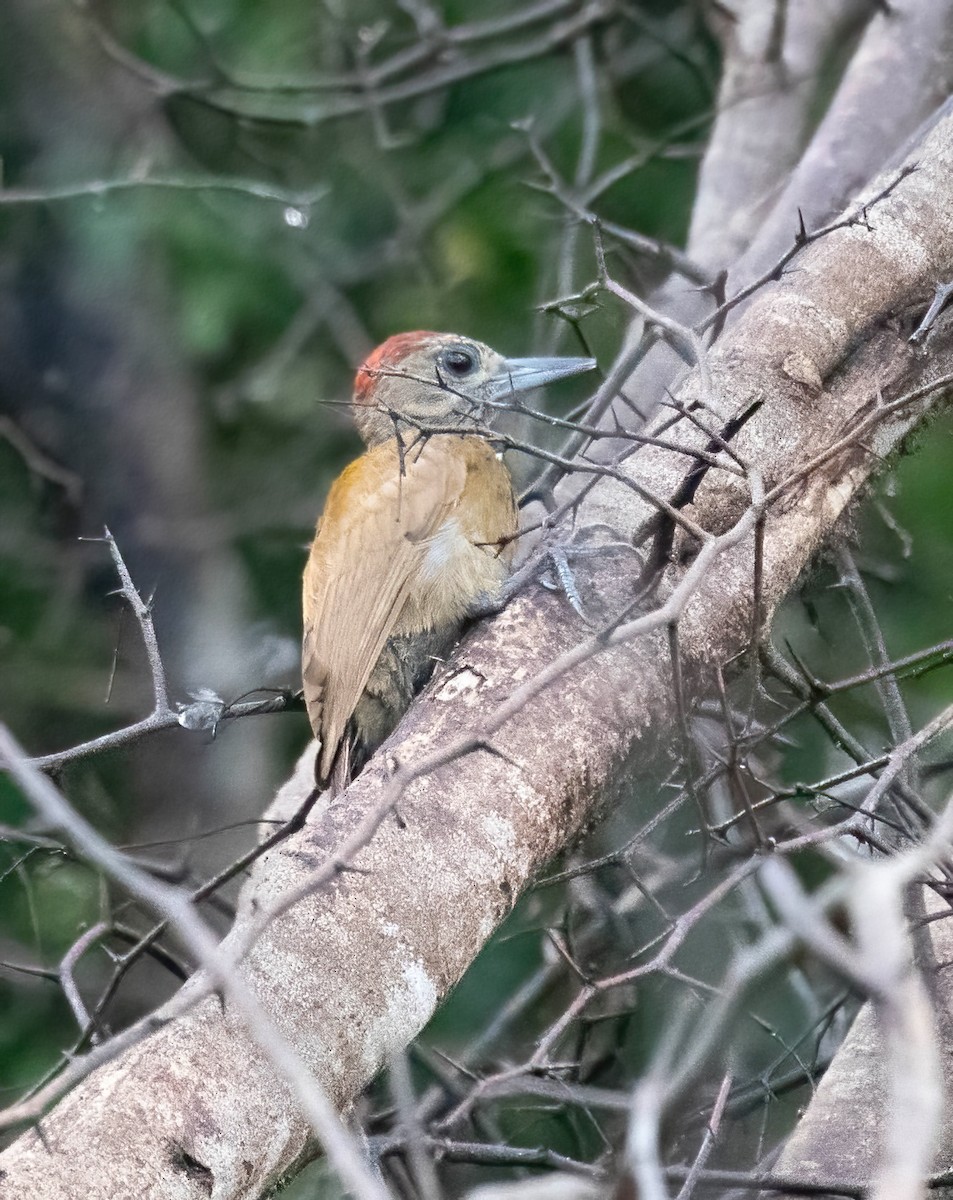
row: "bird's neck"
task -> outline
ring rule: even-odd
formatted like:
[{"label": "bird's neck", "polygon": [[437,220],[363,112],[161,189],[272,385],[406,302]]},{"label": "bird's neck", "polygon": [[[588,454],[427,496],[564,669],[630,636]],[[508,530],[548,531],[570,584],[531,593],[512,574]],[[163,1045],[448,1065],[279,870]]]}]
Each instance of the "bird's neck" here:
[{"label": "bird's neck", "polygon": [[391,441],[399,440],[406,445],[414,444],[421,439],[433,436],[474,434],[478,431],[472,422],[466,422],[456,417],[446,418],[437,415],[429,419],[421,417],[418,421],[405,418],[392,411],[383,411],[379,408],[372,409],[362,405],[354,406],[354,419],[359,433],[368,448],[372,449]]}]

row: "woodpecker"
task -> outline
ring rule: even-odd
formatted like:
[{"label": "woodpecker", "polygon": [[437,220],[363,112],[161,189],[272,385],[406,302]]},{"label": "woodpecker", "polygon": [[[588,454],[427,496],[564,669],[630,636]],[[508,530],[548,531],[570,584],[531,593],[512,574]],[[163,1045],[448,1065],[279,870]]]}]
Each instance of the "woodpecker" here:
[{"label": "woodpecker", "polygon": [[499,600],[513,557],[518,514],[510,472],[494,448],[488,419],[511,395],[594,368],[594,359],[558,357],[507,359],[482,343],[458,335],[419,331],[394,335],[373,351],[357,371],[352,400],[353,419],[368,451],[345,469],[332,486],[316,530],[303,578],[303,687],[309,720],[320,745],[315,768],[316,785],[341,790],[394,728],[413,697],[454,644],[466,619]]}]

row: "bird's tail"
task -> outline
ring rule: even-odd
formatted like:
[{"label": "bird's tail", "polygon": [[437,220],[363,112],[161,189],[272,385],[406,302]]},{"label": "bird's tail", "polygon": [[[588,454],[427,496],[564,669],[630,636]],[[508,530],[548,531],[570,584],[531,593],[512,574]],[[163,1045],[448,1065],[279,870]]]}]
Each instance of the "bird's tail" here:
[{"label": "bird's tail", "polygon": [[353,768],[352,739],[348,736],[343,736],[329,765],[322,770],[323,754],[320,748],[315,759],[315,784],[320,789],[329,791],[331,800],[336,799],[349,785],[353,777]]}]

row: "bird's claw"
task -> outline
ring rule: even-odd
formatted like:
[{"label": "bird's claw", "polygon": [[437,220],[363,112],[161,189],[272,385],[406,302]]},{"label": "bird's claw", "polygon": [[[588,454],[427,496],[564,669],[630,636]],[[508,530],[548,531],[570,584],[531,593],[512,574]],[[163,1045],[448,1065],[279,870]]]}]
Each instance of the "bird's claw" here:
[{"label": "bird's claw", "polygon": [[[579,529],[572,542],[548,546],[540,556],[540,562],[548,559],[552,566],[552,576],[540,576],[540,583],[550,591],[561,591],[574,611],[587,625],[592,626],[593,622],[586,611],[570,563],[570,558],[577,559],[589,558],[610,553],[639,554],[629,543],[617,540],[616,532],[609,526],[593,524]],[[593,536],[604,533],[615,540],[596,542]]]},{"label": "bird's claw", "polygon": [[561,591],[577,615],[587,624],[591,624],[586,612],[569,562],[566,548],[562,546],[554,546],[546,549],[544,556],[552,564],[553,578],[548,578],[544,575],[540,575],[540,585],[552,591]]}]

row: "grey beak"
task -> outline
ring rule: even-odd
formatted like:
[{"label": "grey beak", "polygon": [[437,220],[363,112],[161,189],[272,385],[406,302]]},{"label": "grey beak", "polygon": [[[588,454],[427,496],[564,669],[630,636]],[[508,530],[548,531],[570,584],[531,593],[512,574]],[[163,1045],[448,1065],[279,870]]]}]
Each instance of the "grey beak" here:
[{"label": "grey beak", "polygon": [[598,365],[592,358],[555,357],[535,357],[537,358],[505,359],[499,371],[487,384],[487,398],[490,403],[505,401],[509,395],[546,385],[557,380],[592,370]]}]

